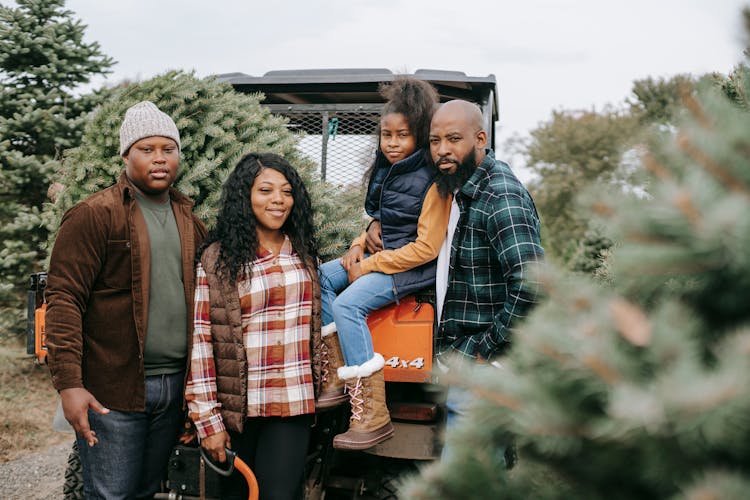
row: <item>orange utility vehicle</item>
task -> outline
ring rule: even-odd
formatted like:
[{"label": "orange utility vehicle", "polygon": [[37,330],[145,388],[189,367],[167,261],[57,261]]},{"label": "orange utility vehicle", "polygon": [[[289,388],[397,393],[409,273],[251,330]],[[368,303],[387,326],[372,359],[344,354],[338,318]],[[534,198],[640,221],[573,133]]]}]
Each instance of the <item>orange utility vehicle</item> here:
[{"label": "orange utility vehicle", "polygon": [[[333,436],[345,430],[348,424],[348,405],[317,414],[308,453],[306,483],[306,499],[356,498],[395,498],[395,479],[406,472],[415,471],[418,465],[438,458],[441,448],[441,431],[445,418],[444,406],[445,392],[437,383],[433,365],[435,313],[433,289],[403,298],[397,303],[371,314],[368,319],[375,350],[384,356],[387,403],[395,430],[393,438],[367,450],[359,452],[335,450],[332,446]],[[327,69],[323,70],[273,71],[259,77],[236,73],[219,75],[217,79],[229,83],[239,92],[265,94],[263,105],[287,119],[288,128],[304,133],[297,145],[301,152],[317,162],[321,178],[335,184],[362,184],[362,175],[372,160],[377,144],[375,136],[383,103],[377,87],[394,79],[395,74],[385,69]],[[482,109],[490,147],[494,147],[497,98],[495,76],[472,77],[458,71],[416,70],[412,75],[430,82],[437,89],[441,102],[459,98],[476,103]],[[217,482],[210,469],[201,472],[202,485],[188,486],[194,482],[199,469],[188,464],[197,461],[197,452],[176,448],[171,461],[169,487],[177,496],[169,498],[189,498],[193,489]],[[28,350],[43,364],[45,356],[43,320],[45,273],[32,276],[29,292]],[[70,458],[74,469],[76,456],[74,452]],[[80,498],[70,494],[65,498]]]}]

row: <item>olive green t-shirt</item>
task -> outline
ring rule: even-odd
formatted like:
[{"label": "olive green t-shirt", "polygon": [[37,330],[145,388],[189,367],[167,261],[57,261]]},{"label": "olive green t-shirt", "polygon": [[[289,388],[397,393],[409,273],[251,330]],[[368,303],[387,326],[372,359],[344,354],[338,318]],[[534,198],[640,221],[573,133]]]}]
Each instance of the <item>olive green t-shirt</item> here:
[{"label": "olive green t-shirt", "polygon": [[150,245],[150,279],[147,329],[144,350],[144,361],[146,376],[176,373],[185,369],[187,352],[187,314],[184,288],[180,238],[174,214],[170,202],[161,204],[136,195],[136,200],[141,210],[147,225]]}]

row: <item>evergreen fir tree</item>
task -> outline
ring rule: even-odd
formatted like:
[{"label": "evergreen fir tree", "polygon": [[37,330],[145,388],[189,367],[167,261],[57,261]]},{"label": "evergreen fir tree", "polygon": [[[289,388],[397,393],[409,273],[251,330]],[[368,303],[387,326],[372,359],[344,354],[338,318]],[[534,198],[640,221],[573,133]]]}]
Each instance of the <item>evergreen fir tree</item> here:
[{"label": "evergreen fir tree", "polygon": [[76,97],[73,93],[77,87],[89,83],[93,76],[106,74],[114,62],[102,54],[98,44],[84,42],[85,26],[73,17],[73,13],[64,9],[64,0],[17,0],[15,9],[0,4],[0,146],[0,326],[18,331],[23,316],[24,290],[30,273],[39,270],[46,256],[40,249],[48,236],[40,217],[52,174],[58,168],[61,152],[78,144],[86,116],[101,99],[102,92]]},{"label": "evergreen fir tree", "polygon": [[599,230],[592,228],[587,231],[579,242],[568,263],[571,270],[584,273],[596,275],[603,266],[609,250],[612,246],[612,240],[602,234]]},{"label": "evergreen fir tree", "polygon": [[361,192],[357,189],[346,191],[321,181],[311,161],[300,155],[295,146],[299,137],[286,128],[284,118],[273,114],[259,103],[263,95],[238,93],[228,84],[219,82],[213,78],[199,79],[190,73],[171,71],[148,80],[120,89],[100,107],[86,126],[80,147],[67,151],[56,179],[62,188],[54,205],[49,205],[44,213],[44,219],[53,236],[63,212],[87,196],[116,182],[125,166],[119,154],[119,129],[126,111],[132,105],[143,100],[149,100],[174,119],[180,133],[182,143],[180,166],[175,186],[195,201],[195,213],[210,226],[215,218],[222,185],[239,160],[249,152],[272,152],[283,156],[299,169],[312,197],[320,248],[321,258],[326,259],[342,254],[348,244],[362,227]]},{"label": "evergreen fir tree", "polygon": [[[750,69],[743,65],[732,75],[733,94],[712,86],[682,97],[688,115],[670,137],[658,136],[642,159],[653,178],[647,198],[602,193],[590,206],[610,226],[615,242],[611,284],[605,287],[590,278],[562,274],[549,268],[542,271],[547,297],[513,336],[514,345],[500,370],[488,367],[454,368],[451,379],[469,388],[478,396],[469,418],[446,438],[454,445],[454,457],[424,470],[421,479],[410,481],[401,493],[405,499],[519,498],[653,499],[672,498],[747,498],[750,485],[750,275],[750,112],[737,96],[750,96]],[[514,441],[519,462],[512,470],[505,470],[503,447]]]},{"label": "evergreen fir tree", "polygon": [[667,78],[648,78],[637,80],[632,84],[632,98],[628,100],[630,107],[630,112],[638,121],[642,125],[651,130],[655,126],[669,126],[681,113],[683,104],[680,97],[683,92],[693,90],[699,80],[707,76],[697,78],[687,74],[680,74]]},{"label": "evergreen fir tree", "polygon": [[554,111],[551,118],[530,133],[530,137],[520,145],[527,167],[538,176],[529,183],[529,189],[533,196],[543,225],[543,241],[548,259],[567,264],[571,261],[581,240],[590,229],[590,215],[580,211],[575,202],[578,194],[594,184],[617,185],[630,185],[634,181],[625,153],[630,150],[639,130],[639,122],[633,114],[609,106],[600,111]]}]

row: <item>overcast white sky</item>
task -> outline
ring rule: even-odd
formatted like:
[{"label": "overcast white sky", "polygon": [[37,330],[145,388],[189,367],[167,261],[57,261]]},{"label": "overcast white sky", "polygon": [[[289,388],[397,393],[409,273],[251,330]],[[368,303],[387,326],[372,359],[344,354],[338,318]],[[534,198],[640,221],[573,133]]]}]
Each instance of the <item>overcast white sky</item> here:
[{"label": "overcast white sky", "polygon": [[114,83],[122,79],[145,79],[170,69],[194,70],[198,76],[240,71],[257,77],[270,70],[324,68],[386,68],[396,72],[433,69],[462,71],[471,76],[495,75],[498,81],[500,118],[498,147],[513,133],[524,134],[549,117],[553,109],[589,109],[623,101],[629,94],[633,80],[649,76],[660,77],[678,73],[729,72],[742,58],[741,8],[750,0],[369,0],[277,0],[273,1],[191,0],[68,0],[66,5],[88,26],[86,40],[99,42],[104,52],[119,62],[107,80]]}]

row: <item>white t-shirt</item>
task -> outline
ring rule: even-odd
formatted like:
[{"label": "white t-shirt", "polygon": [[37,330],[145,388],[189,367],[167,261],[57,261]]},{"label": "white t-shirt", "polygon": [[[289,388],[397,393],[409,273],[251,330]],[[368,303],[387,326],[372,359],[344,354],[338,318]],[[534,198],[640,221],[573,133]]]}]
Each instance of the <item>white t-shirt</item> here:
[{"label": "white t-shirt", "polygon": [[459,220],[460,212],[456,199],[455,192],[454,194],[451,205],[446,237],[442,245],[437,259],[436,280],[436,298],[437,318],[440,320],[447,290],[449,273],[451,245],[457,225]]}]

